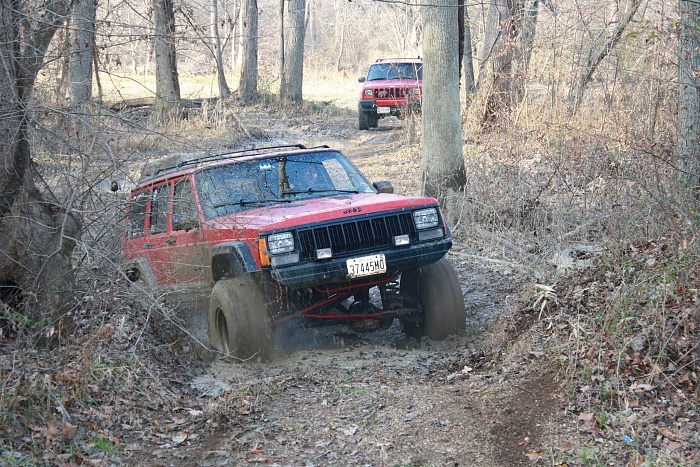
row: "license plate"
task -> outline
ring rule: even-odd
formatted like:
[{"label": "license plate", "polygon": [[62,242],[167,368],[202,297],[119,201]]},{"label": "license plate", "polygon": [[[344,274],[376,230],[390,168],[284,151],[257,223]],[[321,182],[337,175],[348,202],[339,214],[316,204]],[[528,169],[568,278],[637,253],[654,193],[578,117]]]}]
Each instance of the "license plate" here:
[{"label": "license plate", "polygon": [[389,114],[391,109],[389,108],[391,107],[377,107],[377,114]]},{"label": "license plate", "polygon": [[346,261],[348,273],[348,277],[353,278],[378,274],[386,272],[386,265],[385,256],[381,254],[349,259]]}]

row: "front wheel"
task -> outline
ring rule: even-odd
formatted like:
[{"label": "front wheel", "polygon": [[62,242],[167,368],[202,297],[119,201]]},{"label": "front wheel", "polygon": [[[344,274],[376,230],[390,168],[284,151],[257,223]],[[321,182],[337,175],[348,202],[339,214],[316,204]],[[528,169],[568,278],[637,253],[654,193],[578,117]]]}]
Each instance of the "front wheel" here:
[{"label": "front wheel", "polygon": [[359,110],[358,113],[359,126],[359,130],[369,130],[370,124],[370,117],[369,113],[361,110]]},{"label": "front wheel", "polygon": [[447,259],[443,258],[435,263],[424,266],[419,269],[404,271],[401,276],[401,294],[418,302],[423,314],[417,318],[405,318],[402,322],[405,334],[409,337],[419,337],[426,335],[434,340],[441,340],[453,334],[464,333],[466,326],[466,313],[464,301],[460,284],[454,269]]},{"label": "front wheel", "polygon": [[224,354],[225,359],[232,357],[239,360],[258,359],[262,361],[270,361],[272,346],[272,333],[269,313],[266,305],[267,301],[257,284],[251,278],[237,278],[218,281],[212,290],[208,316],[210,341],[215,348]]}]

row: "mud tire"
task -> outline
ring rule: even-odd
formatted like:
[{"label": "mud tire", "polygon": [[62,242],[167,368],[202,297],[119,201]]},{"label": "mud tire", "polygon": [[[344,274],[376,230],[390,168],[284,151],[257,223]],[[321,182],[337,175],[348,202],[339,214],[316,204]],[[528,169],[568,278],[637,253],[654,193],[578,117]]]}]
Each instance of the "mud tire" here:
[{"label": "mud tire", "polygon": [[409,337],[421,338],[424,334],[434,340],[442,340],[450,335],[464,333],[466,326],[466,313],[464,301],[458,278],[453,268],[447,259],[443,258],[436,262],[418,269],[403,272],[401,278],[401,293],[408,300],[414,299],[419,303],[423,314],[417,318],[405,318],[401,320],[404,332]]},{"label": "mud tire", "polygon": [[359,130],[369,130],[370,126],[370,117],[369,113],[361,110],[358,112]]},{"label": "mud tire", "polygon": [[266,299],[255,281],[249,278],[237,278],[218,281],[212,290],[208,315],[210,343],[222,353],[222,357],[235,361],[251,360],[270,361],[272,346],[272,332],[269,314],[266,304]]}]

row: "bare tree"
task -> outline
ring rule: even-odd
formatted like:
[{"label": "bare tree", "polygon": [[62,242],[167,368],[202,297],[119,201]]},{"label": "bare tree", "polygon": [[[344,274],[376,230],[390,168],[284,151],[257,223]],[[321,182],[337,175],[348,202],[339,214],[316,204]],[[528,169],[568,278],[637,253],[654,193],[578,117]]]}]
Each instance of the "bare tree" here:
[{"label": "bare tree", "polygon": [[623,33],[632,20],[639,7],[641,0],[627,0],[625,10],[619,20],[615,22],[612,32],[609,37],[605,39],[602,45],[595,51],[591,50],[588,56],[580,74],[573,86],[569,95],[569,100],[572,105],[574,113],[580,106],[585,88],[591,80],[593,74],[600,64],[614,48],[620,40]]},{"label": "bare tree", "polygon": [[216,67],[219,96],[222,98],[226,98],[231,94],[225,76],[223,58],[222,44],[219,27],[219,17],[218,0],[211,0],[210,25],[212,39],[212,43],[211,47],[213,51]]},{"label": "bare tree", "polygon": [[70,261],[73,245],[66,237],[73,237],[78,234],[79,224],[76,219],[48,200],[37,188],[35,181],[35,169],[30,155],[29,134],[31,112],[28,106],[37,75],[42,66],[47,48],[56,31],[66,19],[70,9],[68,2],[50,2],[38,8],[18,0],[0,0],[0,128],[0,159],[3,169],[0,174],[0,284],[5,291],[16,286],[24,300],[25,312],[37,324],[48,325],[47,317],[54,323],[48,329],[60,331],[67,322],[67,313],[70,308],[74,278]]},{"label": "bare tree", "polygon": [[156,113],[159,121],[163,121],[180,116],[180,92],[175,43],[175,20],[174,9],[172,0],[152,0],[153,16],[155,35],[156,79]]},{"label": "bare tree", "polygon": [[524,8],[521,14],[519,30],[516,47],[513,88],[514,101],[519,103],[523,99],[527,82],[530,62],[535,38],[539,7],[540,0],[525,0]]},{"label": "bare tree", "polygon": [[678,95],[679,101],[677,127],[677,153],[683,173],[686,187],[690,187],[691,198],[695,205],[700,198],[700,29],[700,2],[693,0],[679,0],[680,15],[679,30],[679,57],[678,78],[679,86]]},{"label": "bare tree", "polygon": [[459,91],[458,0],[435,0],[422,7],[424,56],[423,97],[422,103],[423,123],[422,159],[421,166],[422,170],[421,191],[428,196],[437,196],[446,188],[458,188],[464,186],[465,181]]},{"label": "bare tree", "polygon": [[69,78],[68,93],[68,99],[71,106],[79,106],[88,101],[92,98],[93,58],[95,47],[95,30],[96,8],[95,0],[76,0],[73,4],[73,8],[71,20],[70,39],[71,52],[70,52],[68,74]]},{"label": "bare tree", "polygon": [[[474,92],[475,88],[475,78],[473,62],[473,45],[469,12],[467,5],[463,5],[464,23],[464,38],[463,53],[464,87],[468,96]],[[467,99],[467,105],[471,100],[472,99]]]},{"label": "bare tree", "polygon": [[280,99],[283,101],[302,102],[303,68],[305,29],[306,24],[305,17],[305,0],[288,0],[288,14],[284,16],[287,18],[281,22],[284,24],[284,55],[283,66],[284,70],[283,74],[284,78],[280,85]]},{"label": "bare tree", "polygon": [[501,113],[508,112],[512,106],[511,96],[513,75],[513,57],[518,34],[518,21],[523,0],[491,0],[489,5],[483,49],[480,61],[478,88],[478,99],[469,111],[477,113],[477,120],[483,123],[492,123]]},{"label": "bare tree", "polygon": [[245,102],[253,99],[257,96],[258,72],[258,11],[257,0],[245,0],[242,15],[242,29],[241,33],[243,54],[239,86],[239,95]]}]

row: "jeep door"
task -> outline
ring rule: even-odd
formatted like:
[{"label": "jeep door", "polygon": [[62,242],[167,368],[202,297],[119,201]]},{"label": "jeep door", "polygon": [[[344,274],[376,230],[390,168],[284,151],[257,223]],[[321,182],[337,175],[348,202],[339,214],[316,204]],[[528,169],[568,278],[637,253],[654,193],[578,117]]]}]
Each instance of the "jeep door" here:
[{"label": "jeep door", "polygon": [[204,244],[201,229],[201,220],[195,204],[191,181],[189,177],[169,181],[154,189],[150,215],[150,242],[149,257],[159,283],[163,285],[194,284],[211,281],[211,272],[208,263],[208,250]]}]

